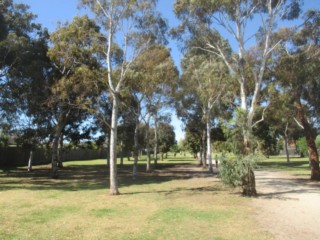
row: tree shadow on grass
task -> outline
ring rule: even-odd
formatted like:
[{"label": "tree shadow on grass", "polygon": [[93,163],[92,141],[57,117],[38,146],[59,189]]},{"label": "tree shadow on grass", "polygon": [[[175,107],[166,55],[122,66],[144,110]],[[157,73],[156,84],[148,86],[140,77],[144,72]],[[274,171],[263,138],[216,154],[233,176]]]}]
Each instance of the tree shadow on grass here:
[{"label": "tree shadow on grass", "polygon": [[266,161],[259,162],[258,164],[260,167],[270,169],[268,168],[279,169],[290,169],[292,170],[297,169],[302,170],[300,169],[308,170],[309,168],[308,161],[304,160],[298,161],[294,160],[296,161],[286,162],[287,161],[282,162]]},{"label": "tree shadow on grass", "polygon": [[[86,191],[104,189],[109,188],[109,169],[107,165],[70,165],[59,170],[59,179],[52,179],[50,165],[36,166],[32,172],[27,172],[26,168],[19,168],[9,169],[0,172],[0,191],[4,191],[17,189],[38,190],[50,190],[73,191]],[[212,177],[212,175],[206,171],[193,165],[183,164],[173,164],[168,163],[164,164],[160,164],[156,169],[149,173],[144,172],[146,168],[144,164],[139,165],[138,177],[134,181],[132,178],[132,165],[125,165],[121,167],[118,167],[118,176],[120,188],[133,185],[156,184],[180,179],[203,178]]]}]

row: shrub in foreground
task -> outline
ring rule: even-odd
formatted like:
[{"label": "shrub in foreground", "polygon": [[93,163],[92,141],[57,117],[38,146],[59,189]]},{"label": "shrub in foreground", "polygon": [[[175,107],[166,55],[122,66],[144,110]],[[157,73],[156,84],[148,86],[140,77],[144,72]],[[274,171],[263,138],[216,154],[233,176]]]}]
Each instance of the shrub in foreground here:
[{"label": "shrub in foreground", "polygon": [[255,181],[254,170],[257,166],[256,162],[262,158],[261,154],[252,154],[245,156],[238,156],[235,158],[230,158],[225,155],[220,155],[220,176],[223,182],[224,183],[232,187],[241,187],[244,195],[249,196],[254,196],[257,194],[255,188]]}]

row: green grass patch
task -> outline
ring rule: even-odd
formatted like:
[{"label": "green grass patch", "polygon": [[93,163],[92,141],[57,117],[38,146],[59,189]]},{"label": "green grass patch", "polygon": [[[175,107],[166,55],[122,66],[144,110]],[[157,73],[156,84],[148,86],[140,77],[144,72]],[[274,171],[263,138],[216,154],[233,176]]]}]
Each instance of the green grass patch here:
[{"label": "green grass patch", "polygon": [[57,219],[61,219],[65,218],[66,215],[72,215],[78,212],[80,208],[80,206],[51,206],[53,207],[49,207],[41,209],[34,210],[29,214],[25,214],[25,215],[22,220],[22,221],[26,222],[30,222],[34,224],[44,224]]},{"label": "green grass patch", "polygon": [[310,175],[310,171],[309,160],[308,158],[303,158],[291,157],[289,162],[288,163],[286,157],[278,156],[271,156],[271,157],[262,161],[258,163],[259,167],[266,169],[274,169],[284,171],[292,174],[299,175],[303,175],[305,176]]},{"label": "green grass patch", "polygon": [[231,211],[225,210],[226,211],[218,210],[198,210],[187,208],[178,207],[176,208],[172,208],[167,208],[162,209],[150,218],[152,219],[150,220],[162,221],[167,224],[177,223],[181,223],[184,221],[195,221],[193,220],[202,221],[211,221],[224,220],[231,217],[232,215]]},{"label": "green grass patch", "polygon": [[118,168],[121,196],[109,196],[109,173],[105,160],[65,162],[64,168],[60,170],[58,179],[51,179],[50,166],[35,166],[33,172],[29,173],[23,168],[12,169],[8,172],[0,172],[0,239],[6,240],[13,239],[33,240],[52,239],[56,240],[73,239],[81,240],[86,239],[184,239],[270,239],[270,235],[267,234],[256,225],[249,199],[241,197],[238,193],[234,193],[204,169],[197,167],[197,161],[190,156],[170,156],[163,161],[159,160],[159,166],[150,173],[145,173],[145,162],[141,161],[137,180],[132,181],[132,162],[126,160],[124,166]]}]

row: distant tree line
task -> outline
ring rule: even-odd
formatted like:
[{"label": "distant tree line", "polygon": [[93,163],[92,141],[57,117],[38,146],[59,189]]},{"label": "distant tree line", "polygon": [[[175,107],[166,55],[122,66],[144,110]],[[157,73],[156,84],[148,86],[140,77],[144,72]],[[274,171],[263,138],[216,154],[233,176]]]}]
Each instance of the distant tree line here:
[{"label": "distant tree line", "polygon": [[[58,149],[67,143],[76,146],[83,143],[100,148],[109,149],[108,162],[110,166],[110,194],[119,194],[117,175],[117,157],[122,157],[126,151],[133,152],[133,178],[136,178],[140,151],[145,151],[147,157],[146,172],[157,166],[159,151],[162,155],[170,150],[178,152],[173,128],[170,124],[170,113],[174,108],[178,116],[184,122],[186,135],[179,148],[187,149],[195,154],[200,153],[200,163],[205,167],[209,163],[209,171],[213,172],[213,152],[233,152],[240,163],[257,152],[267,155],[278,153],[281,140],[286,152],[289,144],[304,136],[310,163],[312,180],[320,180],[318,151],[315,142],[319,124],[319,62],[320,13],[318,9],[302,11],[303,0],[276,0],[198,1],[178,0],[174,1],[174,13],[181,23],[172,29],[158,11],[155,0],[120,1],[98,0],[80,0],[80,5],[92,13],[95,18],[91,19],[87,16],[76,17],[69,23],[61,23],[52,34],[35,22],[36,18],[24,4],[14,4],[12,0],[0,0],[0,11],[0,141],[7,147],[8,136],[14,136],[18,144],[31,150],[37,146],[47,146],[51,153],[52,177],[58,177],[58,170],[61,165]],[[247,170],[243,171],[242,182],[244,193],[248,195],[256,195],[253,165],[249,164]],[[183,54],[180,74],[172,59],[168,45],[170,36],[178,41]],[[299,20],[299,26],[285,27],[283,23],[292,20]]]}]

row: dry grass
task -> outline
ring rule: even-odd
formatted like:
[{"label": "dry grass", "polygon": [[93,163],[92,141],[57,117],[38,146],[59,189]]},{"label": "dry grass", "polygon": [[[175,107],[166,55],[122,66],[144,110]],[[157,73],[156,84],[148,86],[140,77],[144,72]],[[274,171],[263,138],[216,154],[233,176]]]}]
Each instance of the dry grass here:
[{"label": "dry grass", "polygon": [[0,170],[0,239],[185,239],[270,239],[270,236],[258,229],[253,218],[254,210],[250,206],[250,199],[241,197],[238,193],[224,187],[217,178],[210,175],[204,170],[197,167],[192,159],[181,157],[167,160],[161,164],[159,169],[148,174],[143,172],[145,166],[141,165],[138,179],[133,181],[130,174],[131,166],[129,162],[119,171],[121,196],[108,196],[108,172],[103,160],[96,161],[70,162],[65,164],[65,168],[60,173],[60,178],[56,180],[50,179],[49,166],[39,166],[31,173],[27,173],[25,168],[12,169],[4,171]]}]

